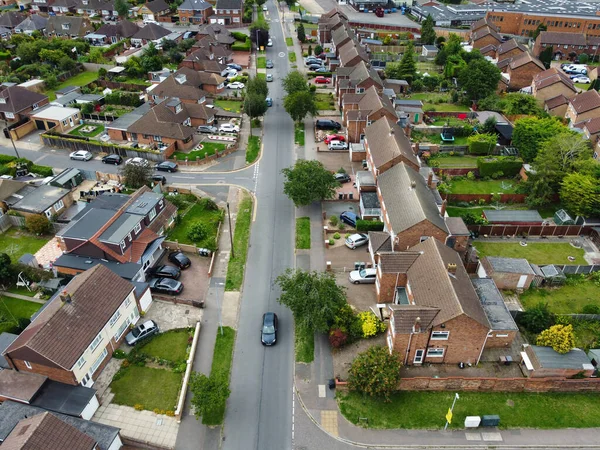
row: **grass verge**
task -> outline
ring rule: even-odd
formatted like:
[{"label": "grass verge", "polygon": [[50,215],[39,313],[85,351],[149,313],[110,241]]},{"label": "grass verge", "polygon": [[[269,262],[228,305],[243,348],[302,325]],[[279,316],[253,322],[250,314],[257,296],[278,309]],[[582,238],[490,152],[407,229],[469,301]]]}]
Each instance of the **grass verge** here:
[{"label": "grass verge", "polygon": [[202,143],[203,147],[202,149],[198,149],[187,152],[174,152],[173,157],[180,161],[185,161],[186,157],[190,161],[199,160],[203,159],[207,156],[212,156],[218,151],[222,151],[226,148],[224,144],[218,143],[204,142],[206,143]]},{"label": "grass verge", "polygon": [[296,219],[296,249],[311,249],[310,217],[302,217]]},{"label": "grass verge", "polygon": [[186,360],[187,356],[187,349],[189,338],[189,332],[185,329],[175,329],[156,335],[146,343],[135,349],[137,352],[146,354],[150,356],[174,362],[182,362]]},{"label": "grass verge", "polygon": [[266,57],[264,56],[260,56],[258,57],[257,58],[257,68],[260,69],[266,69]]},{"label": "grass verge", "polygon": [[250,233],[250,227],[252,219],[252,213],[253,203],[251,197],[245,193],[239,205],[234,236],[234,249],[235,257],[231,256],[229,260],[225,287],[227,291],[235,291],[240,290],[243,281]]},{"label": "grass verge", "polygon": [[[461,392],[454,409],[453,421],[449,428],[459,429],[463,428],[465,416],[478,416],[497,413],[500,417],[500,428],[534,428],[547,429],[596,427],[600,420],[600,398],[597,394],[581,393],[487,393]],[[445,415],[453,400],[454,392],[413,392],[397,392],[388,402],[354,393],[337,393],[338,404],[344,417],[351,422],[357,424],[359,418],[368,418],[368,428],[441,429],[445,423]]]},{"label": "grass verge", "polygon": [[[195,244],[199,247],[214,250],[216,249],[216,242],[218,226],[223,217],[223,210],[206,210],[201,203],[196,203],[184,216],[180,218],[178,223],[169,234],[169,240],[175,240],[184,244]],[[188,237],[188,233],[196,222],[204,224],[208,233],[205,238],[198,242],[194,242]]]},{"label": "grass verge", "polygon": [[300,123],[300,124],[296,123],[294,131],[295,135],[295,143],[299,145],[304,146],[305,144],[305,130],[304,123]]},{"label": "grass verge", "polygon": [[50,240],[51,236],[38,236],[18,228],[12,227],[4,233],[0,234],[0,249],[11,257],[12,262],[17,262],[18,259],[26,253],[34,254]]},{"label": "grass verge", "polygon": [[114,395],[113,402],[120,405],[125,405],[133,407],[140,405],[147,410],[174,411],[177,401],[177,397],[181,386],[183,375],[182,373],[175,373],[169,370],[131,365],[124,370],[124,374],[118,379],[113,381],[110,386],[111,390]]},{"label": "grass verge", "polygon": [[19,319],[25,319],[29,320],[33,314],[39,310],[43,304],[0,295],[0,316],[3,320],[0,324],[0,332],[19,332]]},{"label": "grass verge", "polygon": [[214,101],[214,105],[219,108],[224,109],[222,110],[238,113],[242,112],[241,111],[242,105],[242,101],[228,100],[215,99]]},{"label": "grass verge", "polygon": [[293,38],[291,37],[286,37],[285,39],[286,41],[286,45],[289,46],[293,46]]},{"label": "grass verge", "polygon": [[311,363],[314,359],[314,330],[296,324],[295,329],[295,352],[296,362]]},{"label": "grass verge", "polygon": [[260,148],[260,138],[257,136],[249,136],[248,143],[246,151],[246,162],[249,164],[253,163],[257,158],[259,154]]},{"label": "grass verge", "polygon": [[294,63],[297,61],[295,52],[289,52],[288,54],[288,58],[289,62]]},{"label": "grass verge", "polygon": [[[587,263],[583,257],[585,250],[576,248],[567,243],[535,243],[529,242],[526,247],[521,246],[520,243],[496,242],[491,242],[475,241],[473,245],[477,250],[480,258],[484,256],[492,256],[514,258],[523,258],[527,259],[529,263],[540,265],[555,264],[579,264],[586,265]],[[569,261],[568,256],[576,257],[575,261]]]}]

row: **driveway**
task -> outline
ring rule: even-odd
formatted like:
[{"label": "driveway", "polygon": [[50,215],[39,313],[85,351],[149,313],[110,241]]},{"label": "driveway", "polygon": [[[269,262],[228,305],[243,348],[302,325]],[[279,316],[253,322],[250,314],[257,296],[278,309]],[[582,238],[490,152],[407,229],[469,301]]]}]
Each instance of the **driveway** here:
[{"label": "driveway", "polygon": [[[322,202],[322,209],[328,219],[330,217],[333,215],[339,217],[340,214],[345,211],[350,211],[356,213],[358,216],[360,213],[359,206],[359,202],[335,201],[329,201],[325,202]],[[347,225],[345,229],[349,228]]]},{"label": "driveway", "polygon": [[202,320],[203,313],[203,309],[183,304],[174,304],[170,302],[155,299],[146,315],[140,319],[139,323],[149,320],[154,320],[158,325],[162,332],[174,329],[192,327],[198,322]]},{"label": "driveway", "polygon": [[[205,300],[206,294],[208,289],[210,278],[208,274],[208,270],[210,263],[210,258],[206,257],[201,257],[192,253],[184,252],[191,261],[191,265],[188,269],[182,270],[179,280],[184,286],[183,292],[178,296],[165,295],[165,294],[153,295],[153,297],[168,300],[184,299],[186,300],[201,301]],[[157,266],[164,265],[174,265],[168,261],[168,253],[167,251]]]}]

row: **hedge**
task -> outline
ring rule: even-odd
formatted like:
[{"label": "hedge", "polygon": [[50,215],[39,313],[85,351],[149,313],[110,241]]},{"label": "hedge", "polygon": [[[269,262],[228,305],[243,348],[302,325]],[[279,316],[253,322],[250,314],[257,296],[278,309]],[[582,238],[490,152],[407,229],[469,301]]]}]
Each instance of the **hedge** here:
[{"label": "hedge", "polygon": [[52,167],[47,166],[35,165],[35,164],[30,167],[30,172],[37,174],[43,177],[49,177],[54,175],[52,168]]},{"label": "hedge", "polygon": [[0,154],[0,165],[2,165],[15,161],[17,158],[14,156]]},{"label": "hedge", "polygon": [[364,232],[373,231],[383,231],[384,227],[384,223],[379,221],[357,220],[356,225],[357,232],[358,231]]},{"label": "hedge", "polygon": [[495,147],[497,140],[497,136],[494,134],[476,134],[478,135],[468,136],[468,150],[470,154],[486,155],[491,153]]},{"label": "hedge", "polygon": [[237,41],[239,41],[246,42],[244,41],[250,37],[244,33],[235,31],[231,33],[233,38]]},{"label": "hedge", "polygon": [[519,173],[524,161],[520,158],[509,156],[495,156],[493,157],[479,157],[477,160],[477,166],[479,170],[479,177],[491,177],[501,171],[504,177],[514,177]]},{"label": "hedge", "polygon": [[252,43],[251,42],[250,38],[246,38],[245,42],[243,43],[236,41],[230,48],[234,51],[250,51]]},{"label": "hedge", "polygon": [[115,92],[105,96],[105,104],[110,105],[130,106],[134,107],[138,107],[143,103],[140,99],[138,94],[134,94],[121,92]]},{"label": "hedge", "polygon": [[0,51],[0,60],[8,60],[12,57],[11,56],[10,52],[8,52]]}]

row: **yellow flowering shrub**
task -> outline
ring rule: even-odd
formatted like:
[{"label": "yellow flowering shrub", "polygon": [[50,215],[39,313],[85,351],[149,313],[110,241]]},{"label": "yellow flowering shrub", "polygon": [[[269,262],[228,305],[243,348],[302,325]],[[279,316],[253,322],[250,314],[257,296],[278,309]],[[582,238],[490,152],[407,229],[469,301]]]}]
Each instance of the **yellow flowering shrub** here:
[{"label": "yellow flowering shrub", "polygon": [[571,349],[575,347],[575,342],[573,330],[573,326],[569,324],[570,325],[557,324],[541,332],[536,341],[537,345],[552,347],[556,352],[563,354],[568,353]]}]

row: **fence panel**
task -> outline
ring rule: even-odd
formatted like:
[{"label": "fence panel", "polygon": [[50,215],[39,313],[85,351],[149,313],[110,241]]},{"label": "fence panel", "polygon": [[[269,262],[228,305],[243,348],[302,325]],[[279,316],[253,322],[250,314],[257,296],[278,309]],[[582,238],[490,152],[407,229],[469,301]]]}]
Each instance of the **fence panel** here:
[{"label": "fence panel", "polygon": [[12,223],[9,218],[11,216],[6,215],[2,215],[1,217],[0,215],[0,232],[3,233],[5,232],[12,227]]},{"label": "fence panel", "polygon": [[25,219],[24,217],[8,215],[6,216],[10,218],[9,219],[13,226],[18,227],[24,227],[25,225]]},{"label": "fence panel", "polygon": [[523,236],[525,237],[530,236],[534,237],[549,236],[567,236],[571,237],[588,234],[592,227],[586,227],[578,225],[546,225],[542,226],[526,225],[522,225],[518,226],[510,224],[494,224],[492,225],[467,225],[468,229],[473,232],[479,233],[479,236]]}]

